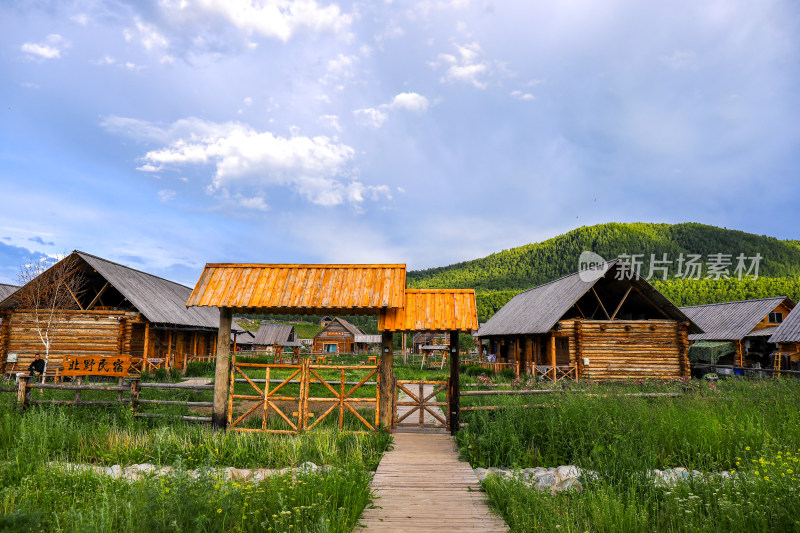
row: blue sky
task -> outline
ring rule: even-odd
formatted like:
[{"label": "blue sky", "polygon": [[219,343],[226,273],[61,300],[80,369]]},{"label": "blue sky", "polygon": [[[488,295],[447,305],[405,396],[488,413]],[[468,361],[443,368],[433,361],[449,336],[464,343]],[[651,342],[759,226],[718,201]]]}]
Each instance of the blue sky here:
[{"label": "blue sky", "polygon": [[165,0],[158,2],[71,0],[0,3],[0,282],[13,282],[20,264],[33,254],[51,255],[79,249],[193,286],[205,262],[403,262],[414,268],[440,266],[551,237],[582,225],[611,221],[700,222],[785,238],[800,238],[793,216],[798,206],[800,6],[790,1],[533,1],[444,0],[348,2],[301,0]]}]

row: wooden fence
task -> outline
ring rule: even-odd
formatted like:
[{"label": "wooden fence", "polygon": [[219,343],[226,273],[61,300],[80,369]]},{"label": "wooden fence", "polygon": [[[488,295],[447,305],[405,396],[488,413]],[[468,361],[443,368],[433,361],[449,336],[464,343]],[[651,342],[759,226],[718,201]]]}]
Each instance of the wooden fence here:
[{"label": "wooden fence", "polygon": [[[44,383],[34,383],[28,375],[18,375],[17,387],[1,387],[0,392],[15,392],[17,401],[23,410],[29,405],[42,404],[84,406],[110,406],[122,404],[130,405],[134,412],[134,416],[140,418],[179,418],[188,421],[211,423],[211,416],[176,415],[161,413],[142,412],[140,407],[148,405],[190,407],[213,407],[213,401],[186,401],[151,399],[144,399],[140,397],[142,389],[175,390],[213,390],[213,385],[140,382],[139,378],[118,378],[116,385],[89,382],[84,376],[78,376],[74,382]],[[31,394],[34,389],[45,390],[74,391],[74,398],[70,400],[48,399],[37,399]],[[116,397],[112,400],[85,400],[81,398],[82,391],[93,391],[116,392]]]}]

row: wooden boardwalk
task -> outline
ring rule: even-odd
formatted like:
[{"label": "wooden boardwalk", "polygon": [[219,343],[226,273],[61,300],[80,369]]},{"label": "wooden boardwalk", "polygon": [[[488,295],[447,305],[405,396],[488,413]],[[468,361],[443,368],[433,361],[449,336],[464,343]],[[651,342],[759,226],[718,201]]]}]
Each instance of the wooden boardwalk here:
[{"label": "wooden boardwalk", "polygon": [[[482,493],[476,476],[469,464],[459,460],[453,441],[447,434],[394,433],[395,448],[384,455],[375,474],[371,486],[376,498],[371,507],[365,509],[359,524],[371,532],[507,532],[508,528],[501,518],[491,512]],[[356,532],[363,530],[357,527]]]}]

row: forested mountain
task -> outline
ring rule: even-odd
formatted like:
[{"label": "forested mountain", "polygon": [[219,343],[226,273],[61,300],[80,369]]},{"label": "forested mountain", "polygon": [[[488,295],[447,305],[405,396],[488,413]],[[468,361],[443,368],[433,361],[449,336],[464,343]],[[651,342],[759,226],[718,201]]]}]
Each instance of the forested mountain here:
[{"label": "forested mountain", "polygon": [[[669,277],[666,281],[654,280],[653,284],[678,305],[691,305],[760,297],[786,295],[796,301],[800,298],[800,241],[786,241],[697,223],[669,224],[634,223],[610,223],[580,228],[540,243],[530,244],[492,254],[486,257],[444,267],[408,272],[408,286],[418,288],[475,288],[478,296],[479,319],[483,322],[518,292],[577,271],[579,255],[588,249],[607,259],[625,255],[642,254],[642,275],[648,275],[651,255],[660,261],[666,253],[669,262]],[[685,260],[693,253],[702,257],[697,261],[703,264],[702,277],[707,277],[709,263],[714,263],[714,254],[730,254],[729,272],[734,279],[674,279],[682,253]],[[736,279],[737,257],[741,254],[748,258],[760,255],[758,279]],[[750,267],[753,261],[747,260],[745,267]]]}]

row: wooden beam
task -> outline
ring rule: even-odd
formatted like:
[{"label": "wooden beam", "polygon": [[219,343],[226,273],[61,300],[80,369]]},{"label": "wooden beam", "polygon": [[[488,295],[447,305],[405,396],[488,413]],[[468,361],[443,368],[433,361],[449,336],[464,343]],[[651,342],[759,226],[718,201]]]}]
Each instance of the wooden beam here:
[{"label": "wooden beam", "polygon": [[105,291],[109,286],[109,282],[106,282],[105,284],[87,307],[86,310],[91,310],[93,307],[97,302]]},{"label": "wooden beam", "polygon": [[71,289],[70,290],[69,286],[65,284],[64,286],[72,297],[75,302],[81,310],[85,310],[81,305],[78,299]]},{"label": "wooden beam", "polygon": [[141,370],[144,372],[147,370],[148,366],[149,353],[150,345],[150,332],[149,323],[146,323],[145,326],[144,338],[144,342],[143,361]]},{"label": "wooden beam", "polygon": [[449,406],[449,417],[451,434],[453,435],[459,430],[460,400],[460,365],[459,342],[459,331],[450,331],[450,383]]},{"label": "wooden beam", "polygon": [[597,299],[599,304],[608,320],[611,320],[611,318],[604,306],[601,300],[594,287],[593,286],[591,290]]},{"label": "wooden beam", "polygon": [[393,355],[393,336],[392,332],[383,331],[381,347],[379,377],[379,419],[382,426],[390,432],[393,424],[394,412],[394,394]]},{"label": "wooden beam", "polygon": [[581,317],[585,319],[586,317],[585,315],[579,306],[577,300],[574,305],[578,311],[580,313]]},{"label": "wooden beam", "polygon": [[633,288],[633,284],[631,283],[622,299],[616,308],[610,319],[614,320],[621,307],[626,300],[632,289]]},{"label": "wooden beam", "polygon": [[637,287],[633,284],[630,285],[649,303],[658,310],[661,315],[670,320],[674,320],[674,318],[668,315],[646,295]]},{"label": "wooden beam", "polygon": [[227,424],[227,404],[230,381],[230,343],[229,343],[232,318],[232,313],[230,308],[222,307],[218,309],[220,313],[219,331],[217,337],[217,345],[215,363],[215,382],[212,418],[212,427],[219,429],[224,429]]}]

